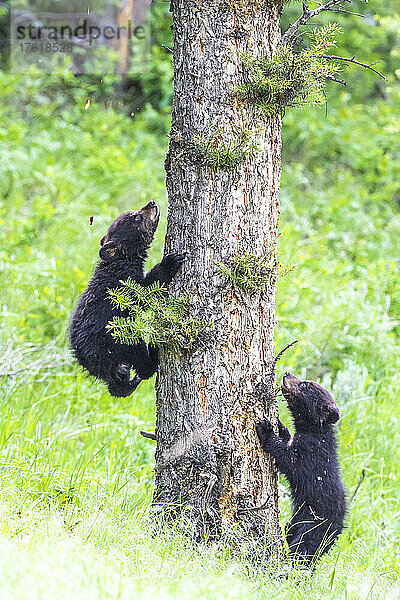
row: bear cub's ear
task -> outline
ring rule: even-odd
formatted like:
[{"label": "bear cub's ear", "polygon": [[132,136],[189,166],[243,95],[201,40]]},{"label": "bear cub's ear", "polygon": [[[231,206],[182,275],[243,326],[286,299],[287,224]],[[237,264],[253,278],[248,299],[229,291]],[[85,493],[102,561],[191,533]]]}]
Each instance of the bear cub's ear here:
[{"label": "bear cub's ear", "polygon": [[100,259],[105,260],[103,261],[111,262],[117,255],[119,253],[117,245],[114,242],[110,241],[104,244],[103,239],[104,241],[104,237],[101,241],[101,247],[99,251],[99,255]]}]

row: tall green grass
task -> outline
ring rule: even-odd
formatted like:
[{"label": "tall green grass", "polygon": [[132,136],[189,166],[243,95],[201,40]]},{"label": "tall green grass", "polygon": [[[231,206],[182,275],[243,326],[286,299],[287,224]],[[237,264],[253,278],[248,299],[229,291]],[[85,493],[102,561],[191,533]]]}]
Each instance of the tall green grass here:
[{"label": "tall green grass", "polygon": [[[190,547],[178,530],[154,530],[155,517],[149,511],[152,489],[154,446],[139,436],[139,429],[154,427],[154,381],[143,382],[133,396],[125,399],[111,398],[101,384],[85,376],[71,361],[65,340],[69,314],[89,278],[97,255],[98,243],[110,221],[121,212],[155,200],[162,208],[162,224],[149,258],[149,266],[160,258],[166,215],[163,163],[167,122],[148,108],[133,120],[94,100],[87,106],[91,91],[82,83],[44,79],[33,72],[24,78],[0,73],[0,191],[1,195],[0,274],[1,299],[0,424],[0,597],[15,600],[30,598],[170,598],[339,598],[344,599],[399,598],[400,487],[399,406],[400,387],[398,329],[399,254],[399,116],[393,110],[400,97],[394,87],[386,100],[352,107],[345,98],[324,117],[316,112],[287,114],[282,199],[280,258],[286,264],[297,263],[297,270],[278,285],[276,348],[299,338],[299,344],[285,354],[278,368],[316,379],[331,389],[343,415],[339,427],[340,453],[346,486],[351,496],[363,469],[366,475],[349,509],[348,525],[335,548],[321,562],[313,579],[296,572],[278,579],[273,567],[250,563],[223,545]],[[282,521],[286,520],[291,510],[287,488],[280,482]],[[285,420],[288,416],[284,405],[279,406]]]}]

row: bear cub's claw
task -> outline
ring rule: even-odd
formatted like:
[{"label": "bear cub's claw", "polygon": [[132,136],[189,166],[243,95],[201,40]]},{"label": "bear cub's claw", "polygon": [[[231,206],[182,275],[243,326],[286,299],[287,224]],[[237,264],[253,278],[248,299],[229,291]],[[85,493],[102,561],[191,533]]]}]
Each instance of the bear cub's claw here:
[{"label": "bear cub's claw", "polygon": [[266,438],[270,436],[273,432],[273,427],[269,419],[268,420],[267,418],[260,421],[256,424],[256,431],[259,439],[261,443]]},{"label": "bear cub's claw", "polygon": [[131,380],[127,381],[117,381],[113,380],[109,381],[108,385],[109,393],[114,397],[126,397],[132,394],[136,389],[142,380],[139,376],[135,374],[135,375]]},{"label": "bear cub's claw", "polygon": [[164,256],[162,260],[162,265],[170,275],[174,276],[182,266],[184,260],[184,256],[179,253],[171,253]]}]

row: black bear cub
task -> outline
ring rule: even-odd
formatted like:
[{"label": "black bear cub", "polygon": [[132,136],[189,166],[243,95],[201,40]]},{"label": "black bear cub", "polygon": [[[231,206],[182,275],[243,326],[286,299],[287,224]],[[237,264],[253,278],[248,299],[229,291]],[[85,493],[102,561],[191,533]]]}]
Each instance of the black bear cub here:
[{"label": "black bear cub", "polygon": [[[183,263],[183,257],[179,254],[169,254],[145,275],[143,271],[144,261],[158,225],[160,212],[156,204],[152,201],[138,211],[131,211],[121,214],[110,226],[106,234],[101,240],[99,254],[100,260],[88,285],[78,302],[70,323],[70,345],[77,360],[90,374],[106,382],[111,395],[118,397],[128,396],[134,391],[142,379],[150,378],[156,371],[158,366],[158,352],[156,347],[147,347],[144,342],[133,345],[122,344],[112,338],[105,325],[115,316],[123,314],[119,311],[113,308],[106,289],[118,287],[120,281],[130,278],[144,286],[148,286],[154,283],[169,284]],[[136,373],[132,380],[130,374],[132,368]]]},{"label": "black bear cub", "polygon": [[293,509],[292,517],[285,533],[291,558],[313,568],[317,559],[331,548],[343,528],[346,511],[345,493],[341,479],[337,453],[337,445],[333,425],[339,418],[339,412],[330,394],[317,383],[310,381],[302,381],[290,373],[285,373],[281,388],[293,418],[295,430],[293,438],[282,423],[278,421],[279,436],[275,434],[269,420],[264,420],[255,425],[262,449],[274,458],[279,471],[287,477],[291,489]]}]

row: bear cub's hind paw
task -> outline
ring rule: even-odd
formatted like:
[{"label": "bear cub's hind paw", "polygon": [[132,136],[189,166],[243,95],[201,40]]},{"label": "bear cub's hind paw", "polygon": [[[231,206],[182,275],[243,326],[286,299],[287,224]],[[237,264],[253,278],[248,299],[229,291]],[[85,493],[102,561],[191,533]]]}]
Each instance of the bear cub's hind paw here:
[{"label": "bear cub's hind paw", "polygon": [[138,386],[142,380],[139,376],[135,374],[131,380],[125,381],[120,381],[112,380],[108,382],[108,387],[110,395],[114,397],[126,397],[133,393]]}]

